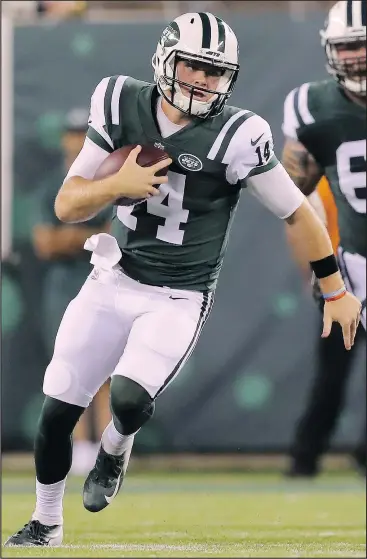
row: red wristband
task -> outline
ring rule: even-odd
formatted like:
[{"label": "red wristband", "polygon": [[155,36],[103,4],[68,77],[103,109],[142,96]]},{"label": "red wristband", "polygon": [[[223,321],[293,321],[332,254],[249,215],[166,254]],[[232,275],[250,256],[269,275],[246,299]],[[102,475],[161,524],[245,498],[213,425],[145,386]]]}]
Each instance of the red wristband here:
[{"label": "red wristband", "polygon": [[340,299],[346,295],[347,291],[345,289],[345,291],[338,295],[330,298],[326,298],[325,301],[326,302],[330,302],[335,301]]}]

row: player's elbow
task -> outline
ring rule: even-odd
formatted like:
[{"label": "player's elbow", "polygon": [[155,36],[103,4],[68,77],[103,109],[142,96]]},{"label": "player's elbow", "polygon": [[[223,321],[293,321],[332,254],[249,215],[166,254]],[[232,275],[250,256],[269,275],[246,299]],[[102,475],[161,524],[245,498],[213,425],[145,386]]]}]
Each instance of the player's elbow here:
[{"label": "player's elbow", "polygon": [[70,194],[68,186],[69,181],[66,181],[61,187],[55,199],[54,207],[55,213],[57,217],[61,222],[66,223],[73,223],[78,221],[77,208],[75,207],[75,203],[73,203],[73,198]]},{"label": "player's elbow", "polygon": [[73,178],[68,178],[61,187],[56,197],[54,206],[55,212],[57,218],[64,223],[76,223],[80,220],[79,209],[76,204],[77,198],[73,194],[73,183],[72,185]]},{"label": "player's elbow", "polygon": [[289,215],[285,220],[288,225],[293,225],[302,220],[307,212],[307,206],[311,206],[310,205],[306,198],[303,201],[292,214]]},{"label": "player's elbow", "polygon": [[58,194],[57,194],[54,205],[55,214],[60,221],[64,223],[73,223],[73,211],[67,196],[63,193],[62,188]]},{"label": "player's elbow", "polygon": [[285,219],[288,225],[296,225],[296,224],[308,226],[312,225],[314,226],[316,225],[324,228],[324,225],[320,217],[310,203],[306,197],[304,197],[303,201],[295,211]]}]

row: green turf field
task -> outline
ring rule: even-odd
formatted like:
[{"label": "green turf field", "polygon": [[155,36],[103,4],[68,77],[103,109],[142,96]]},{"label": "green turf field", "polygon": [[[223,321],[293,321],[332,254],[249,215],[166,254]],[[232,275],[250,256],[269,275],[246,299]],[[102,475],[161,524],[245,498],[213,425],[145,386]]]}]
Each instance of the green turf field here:
[{"label": "green turf field", "polygon": [[[1,557],[366,557],[366,507],[365,484],[354,475],[325,475],[312,482],[284,481],[280,476],[260,474],[170,474],[128,475],[123,489],[114,502],[102,512],[93,515],[84,510],[81,497],[82,479],[70,478],[65,498],[64,517],[65,534],[63,548],[3,548]],[[30,477],[2,475],[2,541],[28,521],[34,505],[34,480]]]}]

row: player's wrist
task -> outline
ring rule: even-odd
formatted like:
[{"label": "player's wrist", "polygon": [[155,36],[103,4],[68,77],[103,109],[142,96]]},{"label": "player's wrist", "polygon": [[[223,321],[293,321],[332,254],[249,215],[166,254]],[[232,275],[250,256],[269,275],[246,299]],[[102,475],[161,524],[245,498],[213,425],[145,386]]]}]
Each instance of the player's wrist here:
[{"label": "player's wrist", "polygon": [[345,285],[340,273],[334,253],[324,258],[309,263],[313,272],[318,281],[324,301],[330,301],[337,300],[345,295],[346,291]]},{"label": "player's wrist", "polygon": [[321,291],[323,295],[331,294],[342,289],[346,290],[345,285],[341,275],[339,271],[327,277],[318,280],[319,285]]},{"label": "player's wrist", "polygon": [[322,296],[325,302],[331,302],[336,301],[344,297],[347,293],[346,287],[342,285],[342,287],[334,291],[327,293],[322,293]]},{"label": "player's wrist", "polygon": [[322,280],[330,277],[339,272],[338,265],[334,254],[330,254],[323,258],[310,262],[310,265],[313,272],[318,280]]},{"label": "player's wrist", "polygon": [[101,184],[101,189],[106,192],[106,194],[111,202],[117,199],[122,196],[126,196],[127,194],[125,191],[124,183],[124,179],[120,175],[115,174],[97,181]]}]

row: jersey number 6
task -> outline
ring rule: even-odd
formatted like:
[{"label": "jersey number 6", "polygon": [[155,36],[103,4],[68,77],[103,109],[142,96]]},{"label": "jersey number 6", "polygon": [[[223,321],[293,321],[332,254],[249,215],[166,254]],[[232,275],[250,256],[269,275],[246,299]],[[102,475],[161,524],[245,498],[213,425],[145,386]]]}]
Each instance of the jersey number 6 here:
[{"label": "jersey number 6", "polygon": [[338,148],[336,152],[337,168],[340,189],[354,210],[359,213],[366,213],[366,200],[367,196],[366,181],[366,140],[360,140],[342,143]]}]

